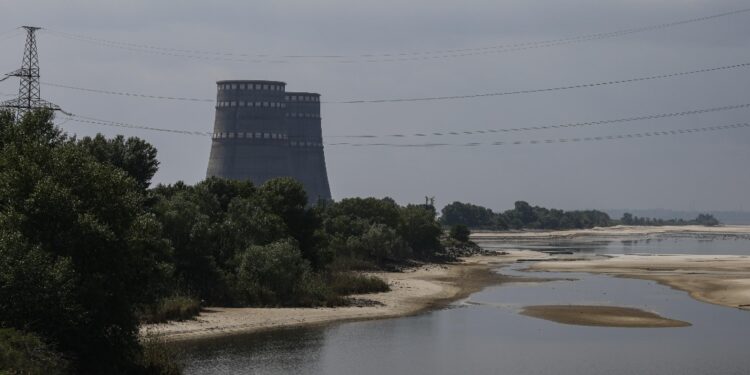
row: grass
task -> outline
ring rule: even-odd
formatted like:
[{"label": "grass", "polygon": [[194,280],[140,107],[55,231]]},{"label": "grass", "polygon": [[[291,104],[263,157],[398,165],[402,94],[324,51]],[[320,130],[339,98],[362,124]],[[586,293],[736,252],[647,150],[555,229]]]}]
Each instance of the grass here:
[{"label": "grass", "polygon": [[191,319],[198,315],[201,310],[201,304],[199,300],[187,297],[176,296],[163,299],[155,305],[146,308],[141,317],[141,321],[145,323],[160,323],[170,321],[179,321]]},{"label": "grass", "polygon": [[340,295],[375,293],[390,291],[390,287],[384,280],[375,276],[372,276],[349,272],[339,272],[341,273],[336,273],[331,276],[330,285],[334,292]]}]

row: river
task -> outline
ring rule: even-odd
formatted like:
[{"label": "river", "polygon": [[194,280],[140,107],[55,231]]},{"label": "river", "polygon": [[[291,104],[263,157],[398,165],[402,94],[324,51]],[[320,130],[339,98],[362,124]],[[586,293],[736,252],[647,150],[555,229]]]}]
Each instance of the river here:
[{"label": "river", "polygon": [[[187,374],[538,374],[750,374],[750,312],[698,302],[682,292],[648,281],[575,273],[521,272],[526,265],[518,264],[496,270],[504,274],[564,278],[568,280],[539,283],[511,283],[489,287],[444,309],[406,318],[332,324],[319,327],[291,329],[178,344],[185,362]],[[602,239],[508,243],[483,243],[488,249],[519,248],[601,253],[631,253],[750,254],[750,238],[658,235],[654,236]],[[665,317],[690,322],[693,326],[680,328],[614,328],[565,325],[519,315],[522,306],[550,304],[611,305],[633,307],[656,312]]]}]

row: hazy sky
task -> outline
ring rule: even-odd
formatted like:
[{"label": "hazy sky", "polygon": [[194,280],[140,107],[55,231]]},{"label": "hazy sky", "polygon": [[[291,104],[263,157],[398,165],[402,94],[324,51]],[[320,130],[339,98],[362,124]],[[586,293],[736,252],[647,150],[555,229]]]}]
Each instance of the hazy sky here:
[{"label": "hazy sky", "polygon": [[[366,62],[360,55],[474,48],[563,38],[690,19],[749,7],[745,0],[579,0],[445,1],[427,0],[362,2],[346,0],[206,1],[50,1],[0,0],[0,72],[19,68],[24,38],[3,35],[17,26],[31,24],[50,29],[38,35],[43,82],[156,95],[214,98],[217,79],[269,79],[286,81],[288,91],[318,91],[326,101],[454,95],[531,89],[632,78],[750,62],[750,13],[603,40],[518,51],[421,60]],[[390,196],[403,203],[423,201],[425,195],[435,196],[439,205],[460,199],[504,210],[517,200],[562,208],[659,208],[697,210],[750,210],[750,128],[709,133],[619,141],[559,144],[418,148],[327,146],[325,155],[334,199],[352,196]],[[750,67],[669,79],[549,93],[443,101],[378,104],[322,104],[324,137],[352,134],[380,134],[510,128],[602,120],[750,103]],[[101,95],[42,86],[42,96],[75,114],[148,126],[211,132],[215,112],[212,104]],[[567,129],[467,136],[389,139],[401,143],[469,143],[598,136],[704,127],[750,121],[748,108],[702,115]],[[62,128],[78,135],[121,134],[145,138],[158,148],[161,165],[156,182],[200,181],[205,175],[211,140],[203,137],[103,127],[67,122]],[[204,54],[193,58],[115,48],[63,38],[52,32],[65,32],[94,38],[179,49],[216,51],[252,55],[347,55],[356,63],[324,58],[263,58],[266,62],[251,62],[248,56]],[[17,92],[17,79],[0,82],[0,94]]]}]

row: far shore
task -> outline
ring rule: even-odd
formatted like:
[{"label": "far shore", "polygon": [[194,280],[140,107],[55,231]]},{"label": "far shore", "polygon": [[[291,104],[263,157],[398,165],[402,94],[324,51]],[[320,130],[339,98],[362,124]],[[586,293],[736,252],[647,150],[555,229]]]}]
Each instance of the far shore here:
[{"label": "far shore", "polygon": [[529,279],[499,275],[491,270],[498,265],[512,263],[519,259],[542,258],[545,254],[529,251],[516,251],[503,256],[477,256],[464,259],[460,263],[444,264],[431,264],[403,272],[384,272],[372,273],[388,281],[392,291],[382,293],[352,296],[367,301],[366,306],[358,307],[354,306],[325,308],[228,308],[210,307],[205,309],[196,319],[178,322],[144,325],[141,329],[141,335],[155,335],[167,341],[184,341],[258,332],[272,329],[325,324],[335,322],[390,318],[414,315],[426,311],[443,307],[455,301],[463,299],[487,286],[508,282],[539,281],[535,279]]},{"label": "far shore", "polygon": [[[382,293],[352,296],[361,302],[355,306],[324,308],[231,308],[207,307],[196,319],[179,322],[145,325],[141,327],[141,335],[155,335],[167,341],[186,341],[257,332],[281,328],[318,325],[348,321],[393,318],[413,315],[446,306],[488,286],[508,282],[546,281],[540,278],[524,278],[500,275],[492,271],[498,266],[519,261],[540,260],[529,267],[538,271],[595,273],[650,280],[687,292],[696,300],[750,311],[750,256],[722,255],[652,255],[560,256],[525,250],[508,250],[499,254],[464,258],[461,262],[446,264],[429,264],[403,272],[381,272],[373,273],[390,283],[391,291]],[[478,232],[472,235],[472,239],[480,243],[484,240],[524,240],[565,238],[585,236],[628,236],[672,233],[718,235],[750,235],[750,226],[733,226],[703,227],[699,226],[631,227],[618,226],[583,230],[547,231]],[[623,325],[630,319],[643,326],[680,326],[687,323],[669,320],[646,312],[628,311],[612,306],[609,310],[598,307],[585,306],[560,308],[553,306],[527,307],[526,314],[563,323],[574,313],[583,324],[602,325],[616,318]]]},{"label": "far shore", "polygon": [[520,230],[498,231],[476,231],[472,233],[471,239],[477,241],[490,240],[494,241],[501,240],[539,240],[565,238],[590,237],[606,237],[633,236],[657,234],[680,234],[733,235],[750,235],[750,225],[722,225],[710,227],[697,225],[675,226],[626,226],[621,225],[609,227],[597,227],[589,229],[554,230]]}]

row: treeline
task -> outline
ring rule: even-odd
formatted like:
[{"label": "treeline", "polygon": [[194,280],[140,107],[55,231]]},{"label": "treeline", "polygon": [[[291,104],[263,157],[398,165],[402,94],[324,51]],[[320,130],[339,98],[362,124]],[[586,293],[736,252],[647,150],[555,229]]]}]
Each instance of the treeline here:
[{"label": "treeline", "polygon": [[651,226],[678,225],[692,225],[715,226],[721,223],[711,214],[700,214],[694,220],[673,219],[669,220],[638,217],[626,212],[620,220],[612,219],[604,212],[595,210],[569,211],[533,206],[523,201],[516,201],[513,209],[498,213],[484,207],[468,203],[454,202],[444,207],[441,212],[440,223],[445,226],[465,225],[470,228],[492,230],[525,229],[579,229],[620,225]]},{"label": "treeline", "polygon": [[194,313],[203,304],[230,306],[321,306],[347,304],[346,294],[387,290],[387,284],[376,278],[361,276],[351,270],[380,268],[417,259],[431,259],[443,253],[442,230],[433,207],[424,205],[400,206],[390,199],[356,198],[309,207],[302,185],[290,179],[274,179],[262,185],[211,178],[192,186],[181,183],[148,188],[158,166],[154,147],[137,138],[70,138],[52,124],[52,113],[43,111],[29,113],[19,122],[9,112],[0,112],[0,338],[0,369],[21,373],[162,374],[179,372],[172,364],[158,362],[163,356],[151,352],[139,343],[138,328],[143,320],[153,321]]},{"label": "treeline", "polygon": [[674,219],[668,219],[648,218],[635,216],[630,213],[624,213],[619,223],[623,225],[642,226],[676,226],[691,225],[714,226],[720,225],[720,221],[710,214],[699,214],[694,220]]},{"label": "treeline", "polygon": [[513,229],[579,229],[606,226],[612,225],[612,220],[606,213],[594,210],[576,211],[566,211],[555,209],[549,209],[537,206],[532,206],[523,201],[516,201],[513,209],[498,213],[486,208],[468,203],[454,202],[444,207],[441,212],[440,222],[446,226],[451,226],[462,224],[474,229],[502,230]]}]

